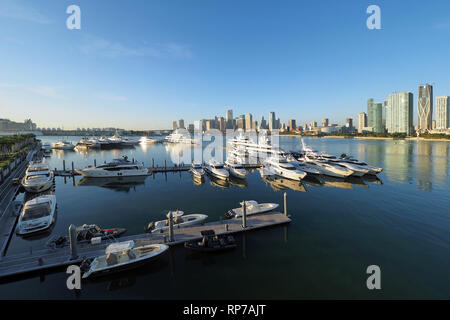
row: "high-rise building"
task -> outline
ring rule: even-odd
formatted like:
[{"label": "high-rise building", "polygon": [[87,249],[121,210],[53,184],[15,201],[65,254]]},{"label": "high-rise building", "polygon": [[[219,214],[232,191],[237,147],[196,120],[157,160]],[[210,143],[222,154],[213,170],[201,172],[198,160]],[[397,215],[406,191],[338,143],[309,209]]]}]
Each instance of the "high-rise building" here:
[{"label": "high-rise building", "polygon": [[312,121],[310,124],[310,127],[314,128],[317,127],[317,122],[316,121]]},{"label": "high-rise building", "polygon": [[346,127],[351,129],[352,127],[353,129],[353,119],[351,118],[346,118]]},{"label": "high-rise building", "polygon": [[276,121],[276,125],[275,129],[280,129],[281,127],[281,123],[280,118],[277,118]]},{"label": "high-rise building", "polygon": [[267,124],[265,118],[264,120],[264,116],[262,116],[260,124],[260,127],[258,128],[263,129],[267,129]]},{"label": "high-rise building", "polygon": [[275,130],[277,129],[276,124],[275,114],[274,112],[270,112],[269,115],[269,129],[270,131]]},{"label": "high-rise building", "polygon": [[227,109],[226,120],[227,122],[233,119],[233,111],[234,110],[230,109],[228,111]]},{"label": "high-rise building", "polygon": [[257,130],[258,126],[258,121],[254,120],[252,124],[252,128],[253,130]]},{"label": "high-rise building", "polygon": [[198,120],[194,121],[194,127],[195,131],[202,132],[204,128],[203,127],[203,120]]},{"label": "high-rise building", "polygon": [[410,92],[402,92],[400,93],[393,93],[389,95],[388,99],[388,103],[386,111],[386,125],[388,133],[404,133],[410,136],[413,132],[413,94]]},{"label": "high-rise building", "polygon": [[226,128],[226,124],[225,119],[224,117],[219,117],[217,121],[218,121],[218,128],[221,132],[225,132]]},{"label": "high-rise building", "polygon": [[177,123],[177,121],[173,121],[173,127],[172,125],[174,131],[175,130],[178,128]]},{"label": "high-rise building", "polygon": [[252,115],[253,114],[249,113],[245,115],[245,126],[246,130],[250,130],[254,129],[252,127],[253,122],[252,117]]},{"label": "high-rise building", "polygon": [[383,104],[381,103],[376,103],[373,99],[369,99],[367,103],[367,126],[373,128],[373,132],[377,133],[381,133],[385,130],[383,130],[382,121],[382,114]]},{"label": "high-rise building", "polygon": [[436,97],[436,129],[446,129],[450,128],[450,97],[448,96],[438,96],[440,97]]},{"label": "high-rise building", "polygon": [[367,116],[365,112],[362,112],[358,114],[358,132],[361,133],[363,132],[363,128],[367,127]]},{"label": "high-rise building", "polygon": [[328,127],[329,123],[329,119],[327,118],[323,118],[322,121],[322,127]]},{"label": "high-rise building", "polygon": [[179,123],[178,128],[180,128],[185,129],[184,120],[183,119],[179,119]]},{"label": "high-rise building", "polygon": [[296,129],[296,120],[294,119],[290,119],[288,123],[289,129],[291,131],[295,131]]},{"label": "high-rise building", "polygon": [[245,119],[241,118],[238,118],[237,121],[237,127],[238,129],[242,129],[245,130]]},{"label": "high-rise building", "polygon": [[432,124],[433,102],[433,87],[428,84],[425,85],[420,85],[418,88],[418,120],[419,130],[423,132],[427,130],[432,130]]}]

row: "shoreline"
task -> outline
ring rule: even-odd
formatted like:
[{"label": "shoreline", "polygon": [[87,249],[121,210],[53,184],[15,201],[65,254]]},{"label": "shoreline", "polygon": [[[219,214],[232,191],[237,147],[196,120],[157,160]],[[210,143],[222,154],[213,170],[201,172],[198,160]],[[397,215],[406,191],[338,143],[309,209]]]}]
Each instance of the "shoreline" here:
[{"label": "shoreline", "polygon": [[310,136],[288,135],[280,135],[280,137],[283,136],[293,137],[304,138],[304,137],[311,138],[317,138],[338,139],[348,139],[369,140],[397,140],[416,141],[420,141],[441,142],[450,142],[450,139],[431,138],[411,137],[400,138],[388,137],[374,137],[366,136],[368,137],[362,136]]}]

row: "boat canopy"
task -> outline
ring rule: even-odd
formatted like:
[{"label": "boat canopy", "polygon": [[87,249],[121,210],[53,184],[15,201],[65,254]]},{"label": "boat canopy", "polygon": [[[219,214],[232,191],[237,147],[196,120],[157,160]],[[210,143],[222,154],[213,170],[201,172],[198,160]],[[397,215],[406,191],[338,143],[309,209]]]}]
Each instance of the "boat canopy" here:
[{"label": "boat canopy", "polygon": [[134,241],[132,240],[128,241],[122,242],[112,244],[107,247],[105,251],[105,254],[121,252],[126,251],[133,248],[134,244]]}]

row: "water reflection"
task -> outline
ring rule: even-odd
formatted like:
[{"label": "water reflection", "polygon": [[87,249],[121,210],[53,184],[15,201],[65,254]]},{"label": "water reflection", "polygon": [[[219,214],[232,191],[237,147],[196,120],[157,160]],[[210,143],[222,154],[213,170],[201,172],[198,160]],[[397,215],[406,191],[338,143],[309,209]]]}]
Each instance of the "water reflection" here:
[{"label": "water reflection", "polygon": [[301,181],[297,181],[284,178],[276,176],[264,176],[263,179],[266,184],[269,184],[274,191],[279,191],[289,189],[296,191],[305,192],[307,191],[305,187],[302,183]]},{"label": "water reflection", "polygon": [[145,185],[146,176],[138,176],[134,177],[119,177],[97,178],[87,178],[85,177],[75,184],[78,186],[94,186],[106,188],[112,190],[119,192],[124,192],[129,193],[131,190],[136,191],[136,187]]}]

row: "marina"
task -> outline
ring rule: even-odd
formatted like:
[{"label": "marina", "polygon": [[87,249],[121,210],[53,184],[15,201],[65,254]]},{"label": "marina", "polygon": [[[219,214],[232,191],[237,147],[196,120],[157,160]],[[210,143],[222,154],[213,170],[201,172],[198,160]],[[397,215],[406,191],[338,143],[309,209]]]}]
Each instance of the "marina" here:
[{"label": "marina", "polygon": [[[8,288],[28,285],[36,279],[41,279],[41,284],[32,284],[36,289],[65,282],[64,267],[102,254],[108,244],[130,240],[139,245],[166,243],[171,247],[160,261],[132,272],[123,271],[99,281],[117,289],[107,292],[100,286],[88,283],[83,285],[83,294],[96,296],[121,297],[132,294],[155,298],[160,297],[181,298],[189,296],[205,297],[201,290],[193,289],[198,282],[208,286],[206,281],[218,281],[224,291],[217,298],[228,296],[236,291],[225,281],[231,276],[241,281],[250,275],[250,270],[259,270],[251,277],[262,280],[265,274],[275,273],[278,280],[274,285],[275,290],[284,290],[286,296],[321,297],[323,293],[315,290],[311,279],[330,278],[325,265],[331,263],[341,272],[357,272],[359,265],[366,263],[363,252],[368,250],[380,258],[383,264],[393,260],[398,266],[387,276],[387,281],[402,282],[401,274],[406,262],[420,254],[410,243],[433,255],[449,247],[446,238],[437,236],[448,227],[445,217],[435,217],[432,232],[426,224],[421,226],[423,232],[419,234],[398,228],[399,221],[411,220],[399,213],[406,207],[413,216],[420,221],[420,213],[404,200],[393,207],[385,205],[386,197],[406,199],[420,198],[430,206],[437,208],[444,205],[448,190],[445,188],[447,176],[438,172],[448,172],[448,160],[442,161],[449,151],[447,144],[435,143],[424,144],[352,141],[330,141],[305,138],[307,144],[328,154],[349,154],[360,160],[385,169],[376,176],[365,175],[361,177],[338,178],[321,175],[309,175],[299,181],[271,175],[264,176],[262,164],[244,164],[247,174],[244,180],[231,176],[225,181],[218,180],[206,173],[199,178],[189,170],[193,167],[176,160],[191,145],[160,144],[139,145],[133,148],[114,150],[93,149],[88,151],[52,150],[45,161],[55,173],[55,185],[52,193],[56,195],[58,209],[56,222],[49,232],[29,238],[23,238],[16,234],[16,220],[9,220],[3,227],[8,230],[2,234],[4,254],[0,262],[0,293]],[[80,243],[77,247],[77,258],[73,259],[68,242],[58,249],[47,246],[49,240],[57,236],[68,236],[68,226],[80,226],[87,224],[96,224],[103,227],[117,227],[126,229],[126,233],[115,240],[105,238],[98,244]],[[143,162],[149,174],[141,177],[85,178],[76,174],[76,170],[125,156]],[[203,213],[209,215],[204,225],[174,229],[174,241],[170,241],[168,233],[143,233],[149,222],[164,219],[169,210],[183,210],[186,216],[192,213]],[[236,249],[206,256],[182,246],[187,240],[202,240],[201,231],[212,230],[219,236],[234,234]],[[288,198],[289,217],[279,211],[252,215],[250,206],[244,229],[242,218],[225,219],[224,215],[233,208],[238,208],[243,200],[279,204],[282,211],[284,192]],[[374,232],[404,251],[403,257],[397,257],[393,251],[382,250],[372,245]],[[239,298],[252,296],[270,298],[273,294],[257,284],[252,284],[247,291],[236,293]],[[344,290],[349,296],[362,294],[356,287],[347,287],[338,279],[331,282],[331,292]],[[284,150],[302,150],[300,139],[282,137],[280,143]],[[172,279],[171,289],[158,290],[158,294],[144,290],[140,284],[151,282],[161,287],[167,279]],[[30,199],[30,193],[19,193],[10,209]],[[295,294],[292,280],[298,288],[298,281],[311,282],[311,287]],[[447,262],[430,259],[430,267],[444,271]],[[445,294],[445,288],[439,289],[433,275],[428,280],[435,285],[434,295]],[[415,165],[406,172],[399,172],[399,165],[410,161]],[[422,157],[432,157],[432,166],[427,167]],[[385,289],[392,295],[406,293],[395,289]],[[379,229],[375,231],[366,223],[369,219]],[[373,205],[372,210],[368,210],[365,204],[368,198]],[[41,141],[53,143],[52,138],[43,137]],[[64,295],[71,294],[63,289],[55,292]],[[349,253],[352,257],[348,265],[344,262]],[[323,262],[323,267],[316,265],[313,260]],[[225,268],[228,277],[219,273]],[[424,178],[433,179],[430,186]],[[196,276],[201,269],[202,279]]]}]

